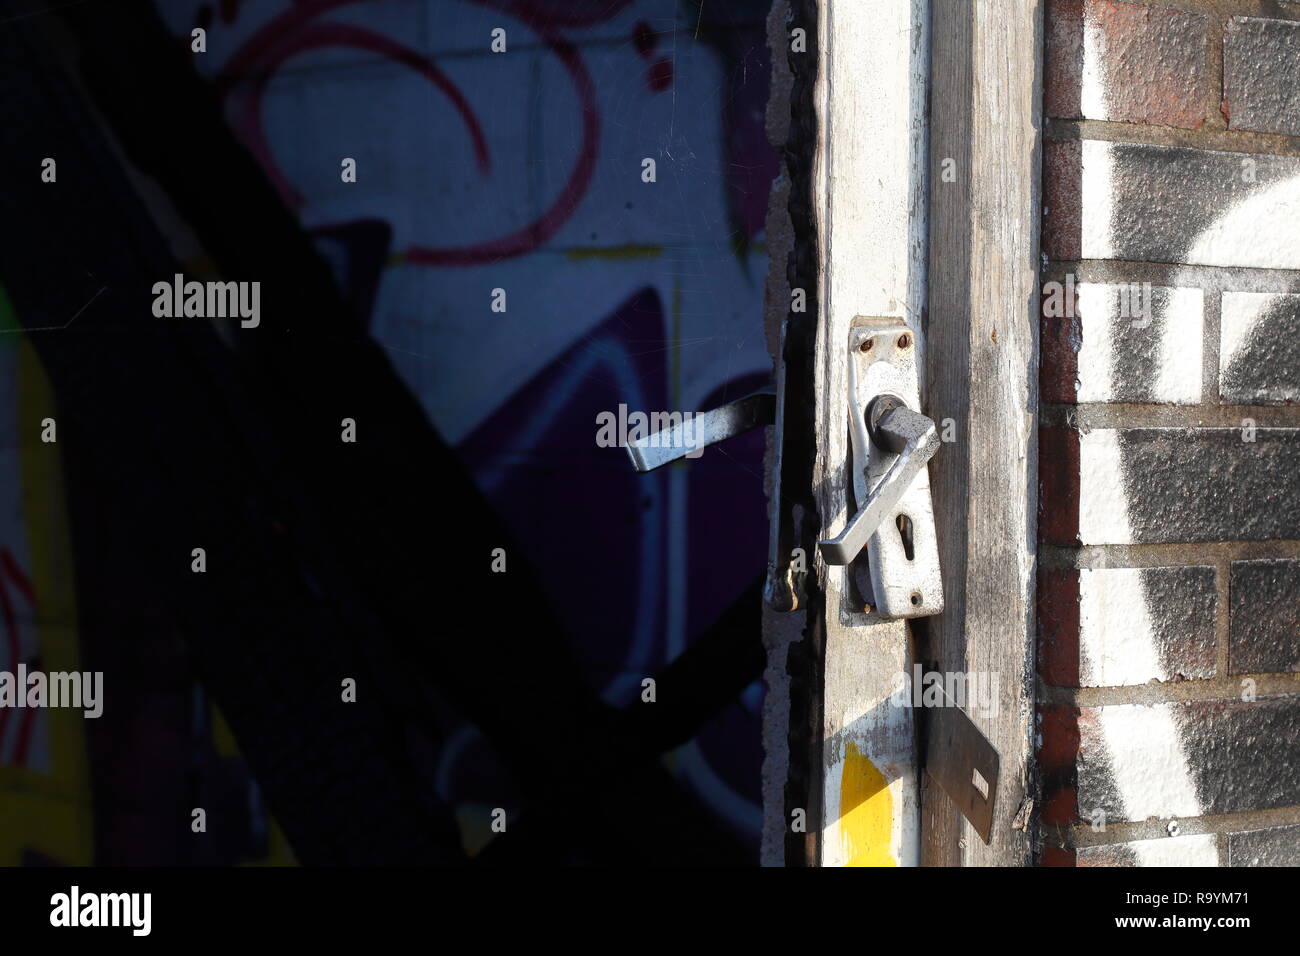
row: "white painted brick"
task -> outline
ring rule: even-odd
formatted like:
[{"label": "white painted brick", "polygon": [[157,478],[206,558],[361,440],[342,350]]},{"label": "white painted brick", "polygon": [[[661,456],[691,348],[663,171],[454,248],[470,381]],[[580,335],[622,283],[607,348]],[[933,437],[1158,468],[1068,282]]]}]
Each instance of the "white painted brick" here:
[{"label": "white painted brick", "polygon": [[1300,269],[1300,158],[1087,140],[1081,143],[1081,178],[1079,198],[1080,256],[1085,259],[1113,259],[1218,266]]},{"label": "white painted brick", "polygon": [[1079,866],[1132,866],[1136,867],[1205,866],[1215,867],[1221,865],[1217,837],[1211,833],[1136,841],[1126,843],[1079,848],[1076,860]]},{"label": "white painted brick", "polygon": [[1229,292],[1222,295],[1219,386],[1223,400],[1240,404],[1300,402],[1300,295],[1288,294]]},{"label": "white painted brick", "polygon": [[1144,428],[1123,430],[1095,429],[1080,432],[1078,538],[1086,545],[1237,540],[1288,540],[1300,534],[1300,510],[1294,507],[1300,477],[1300,429],[1259,427],[1247,438],[1241,428]]},{"label": "white painted brick", "polygon": [[1080,434],[1079,536],[1082,544],[1107,543],[1128,543],[1133,539],[1129,520],[1128,497],[1118,430],[1102,429]]},{"label": "white painted brick", "polygon": [[1078,287],[1077,309],[1081,318],[1082,338],[1078,356],[1077,402],[1146,402],[1184,404],[1199,404],[1202,390],[1203,293],[1198,289],[1130,284],[1081,283]]},{"label": "white painted brick", "polygon": [[1206,678],[1214,676],[1215,646],[1214,624],[1215,580],[1212,567],[1170,567],[1134,569],[1087,569],[1079,571],[1079,686],[1122,686],[1182,678]]},{"label": "white painted brick", "polygon": [[1097,708],[1080,720],[1080,778],[1079,799],[1081,808],[1102,807],[1108,819],[1143,820],[1151,817],[1162,818],[1200,816],[1203,812],[1175,711],[1166,705],[1116,705]]},{"label": "white painted brick", "polygon": [[1081,817],[1092,820],[1100,809],[1108,822],[1158,820],[1167,823],[1200,816],[1293,806],[1300,772],[1296,731],[1300,720],[1300,700],[1292,696],[1261,697],[1250,702],[1235,698],[1082,707],[1078,722],[1077,795]]},{"label": "white painted brick", "polygon": [[1155,654],[1152,622],[1149,615],[1140,569],[1108,569],[1103,571],[1083,570],[1079,576],[1080,622],[1080,681],[1083,686],[1115,686],[1144,683],[1149,680],[1165,678],[1164,670]]}]

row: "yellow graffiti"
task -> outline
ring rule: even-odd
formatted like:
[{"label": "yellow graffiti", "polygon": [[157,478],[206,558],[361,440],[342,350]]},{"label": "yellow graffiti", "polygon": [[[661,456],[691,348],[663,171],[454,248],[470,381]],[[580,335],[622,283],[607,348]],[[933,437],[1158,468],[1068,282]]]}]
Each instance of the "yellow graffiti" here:
[{"label": "yellow graffiti", "polygon": [[[43,668],[54,671],[75,671],[81,669],[71,544],[65,507],[60,457],[40,442],[41,420],[56,415],[53,391],[31,343],[15,331],[20,327],[4,290],[0,288],[0,328],[6,332],[0,345],[17,349],[17,414],[22,442],[19,469],[29,564],[37,609],[35,628]],[[40,715],[48,727],[48,770],[36,770],[23,766],[0,766],[0,844],[0,866],[20,865],[30,855],[64,865],[90,864],[93,852],[93,812],[84,719],[80,711],[51,708]]]},{"label": "yellow graffiti", "polygon": [[853,742],[848,741],[841,779],[839,828],[846,866],[898,866],[891,853],[892,829],[892,796],[887,781],[871,760],[860,752]]},{"label": "yellow graffiti", "polygon": [[[21,450],[17,461],[28,563],[36,598],[35,630],[43,668],[53,671],[81,671],[80,646],[71,541],[60,455],[40,440],[43,418],[56,416],[55,395],[35,350],[24,334],[4,289],[0,286],[0,350],[15,350],[7,356],[16,366],[16,391]],[[0,866],[17,866],[29,861],[86,866],[94,859],[93,801],[84,718],[76,709],[50,708],[40,714],[47,727],[48,752],[42,769],[14,765],[0,766]],[[296,862],[285,835],[274,819],[268,818],[267,855],[245,865],[287,865]],[[221,713],[213,713],[213,744],[220,755],[235,758],[240,752]]]},{"label": "yellow graffiti", "polygon": [[[248,859],[237,865],[253,867],[288,866],[298,865],[287,838],[275,818],[268,814],[267,849],[266,855],[257,859]],[[215,751],[224,758],[240,758],[241,754],[235,736],[223,714],[214,703],[210,711],[211,739]]]}]

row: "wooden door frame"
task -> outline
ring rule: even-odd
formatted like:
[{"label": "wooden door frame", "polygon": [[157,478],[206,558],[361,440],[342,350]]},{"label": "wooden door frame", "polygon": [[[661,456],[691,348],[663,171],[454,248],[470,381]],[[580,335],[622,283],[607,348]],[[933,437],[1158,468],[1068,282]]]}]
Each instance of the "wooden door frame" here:
[{"label": "wooden door frame", "polygon": [[[927,408],[932,417],[956,419],[958,440],[931,464],[944,575],[946,611],[929,623],[927,655],[942,669],[997,674],[1001,698],[996,717],[971,716],[1000,753],[1000,784],[990,845],[985,845],[938,788],[927,788],[923,806],[923,862],[927,865],[1029,865],[1033,862],[1031,812],[1035,789],[1033,765],[1037,453],[1042,49],[1042,0],[932,0],[931,143]],[[942,182],[943,160],[953,159],[954,182]]]},{"label": "wooden door frame", "polygon": [[[1025,865],[1032,862],[1034,695],[1034,581],[1036,545],[1038,300],[1042,27],[1042,0],[794,0],[790,25],[813,25],[805,64],[792,52],[791,212],[795,219],[794,280],[815,283],[816,333],[813,358],[816,449],[811,485],[824,537],[839,531],[848,517],[844,342],[854,315],[899,315],[916,331],[924,353],[923,411],[942,424],[951,419],[955,440],[944,445],[931,468],[946,610],[918,625],[878,621],[846,606],[844,570],[816,561],[805,641],[820,688],[803,709],[791,708],[791,748],[811,726],[822,729],[802,738],[821,759],[808,758],[803,791],[819,817],[818,838],[787,841],[786,861],[820,864]],[[911,720],[881,705],[916,660],[949,671],[995,674],[1000,695],[996,716],[971,715],[1001,755],[1001,768],[991,843],[985,845],[940,789],[924,784]],[[887,818],[890,836],[885,852],[854,854],[862,839],[879,839]],[[800,212],[812,223],[800,249]]]}]

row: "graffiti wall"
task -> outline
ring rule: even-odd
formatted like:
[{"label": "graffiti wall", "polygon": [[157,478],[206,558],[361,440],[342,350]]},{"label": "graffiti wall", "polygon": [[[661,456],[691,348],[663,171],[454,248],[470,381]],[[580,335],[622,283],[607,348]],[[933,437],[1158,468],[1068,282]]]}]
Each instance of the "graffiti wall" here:
[{"label": "graffiti wall", "polygon": [[[60,469],[39,453],[41,422],[54,413],[53,397],[32,348],[19,331],[8,298],[0,288],[0,380],[3,384],[4,423],[0,446],[0,670],[12,673],[21,665],[67,671],[81,669],[75,600]],[[0,814],[7,823],[0,835],[0,866],[51,862],[90,863],[92,850],[91,794],[85,722],[80,713],[63,709],[0,708]]]},{"label": "graffiti wall", "polygon": [[[733,441],[685,465],[638,477],[619,448],[599,448],[594,435],[602,411],[697,411],[740,397],[771,377],[761,318],[766,255],[762,226],[778,161],[762,130],[768,80],[764,0],[554,0],[165,0],[157,10],[221,102],[225,118],[332,266],[336,279],[442,436],[451,442],[535,566],[571,640],[586,681],[611,706],[634,702],[644,680],[680,654],[762,570],[767,547],[761,431]],[[192,862],[195,853],[157,832],[183,833],[196,772],[211,799],[244,805],[242,828],[204,858],[211,862],[290,859],[223,722],[180,660],[140,678],[133,717],[99,730],[100,744],[61,734],[55,716],[0,724],[3,795],[19,812],[72,814],[80,823],[41,828],[83,835],[77,846],[42,847],[15,836],[9,857],[83,863],[91,858]],[[6,403],[0,595],[6,662],[76,656],[82,643],[71,611],[41,629],[40,604],[73,587],[68,560],[38,553],[52,537],[33,521],[66,521],[58,502],[33,510],[19,424],[19,408],[39,400],[38,363],[4,380],[28,397]],[[758,851],[761,686],[757,682],[665,763],[725,829]],[[440,797],[457,812],[470,851],[488,840],[486,808],[509,803],[509,783],[477,729],[450,716],[445,741],[427,760]],[[104,744],[139,756],[140,804],[110,836],[92,834],[94,792],[84,756]],[[174,251],[189,274],[211,272],[200,245],[172,237]],[[0,342],[0,359],[17,369],[25,346],[19,334]],[[445,541],[433,545],[488,560],[478,541]],[[35,798],[21,773],[41,775]]]}]

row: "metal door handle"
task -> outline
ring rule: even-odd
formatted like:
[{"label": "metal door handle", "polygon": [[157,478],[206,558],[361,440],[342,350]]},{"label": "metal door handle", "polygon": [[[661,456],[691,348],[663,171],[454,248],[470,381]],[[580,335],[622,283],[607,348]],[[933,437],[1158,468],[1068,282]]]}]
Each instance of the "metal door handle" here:
[{"label": "metal door handle", "polygon": [[761,390],[734,402],[702,413],[695,413],[688,425],[680,421],[625,446],[633,467],[639,472],[649,472],[677,460],[695,456],[706,447],[737,436],[755,428],[773,424],[775,416],[775,394],[770,390]]},{"label": "metal door handle", "polygon": [[885,517],[895,509],[914,479],[938,450],[940,443],[935,423],[929,417],[896,403],[881,407],[875,403],[868,410],[868,428],[873,444],[897,456],[883,477],[871,492],[861,507],[837,537],[817,542],[825,563],[832,565],[846,565],[853,561],[880,526]]},{"label": "metal door handle", "polygon": [[848,573],[846,594],[858,610],[887,619],[923,617],[943,611],[942,583],[927,464],[937,451],[940,441],[935,422],[920,412],[917,342],[913,332],[900,317],[857,316],[853,319],[846,344],[845,399],[850,449],[850,481],[847,488],[857,508],[837,536],[817,542],[825,566],[854,567],[867,574]]}]

